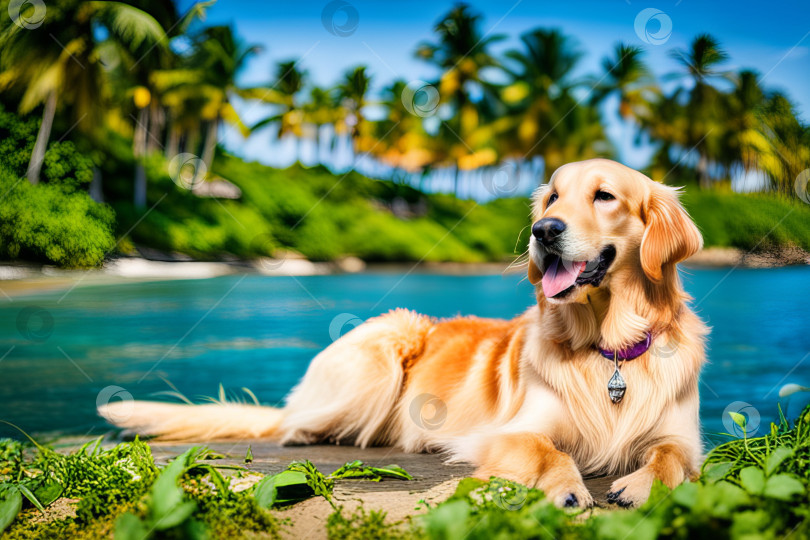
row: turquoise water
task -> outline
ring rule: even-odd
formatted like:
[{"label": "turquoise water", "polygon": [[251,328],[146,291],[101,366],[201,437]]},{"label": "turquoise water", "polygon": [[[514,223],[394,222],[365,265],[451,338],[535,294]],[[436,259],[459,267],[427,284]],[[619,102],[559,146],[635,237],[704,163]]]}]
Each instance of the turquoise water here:
[{"label": "turquoise water", "polygon": [[[263,403],[277,404],[300,378],[314,354],[361,320],[399,306],[441,317],[468,314],[490,317],[512,317],[533,303],[532,288],[520,275],[448,276],[413,272],[287,278],[279,277],[235,276],[212,279],[79,287],[63,297],[64,291],[0,300],[0,393],[0,418],[33,432],[56,430],[79,434],[102,431],[105,425],[94,413],[96,404],[114,394],[146,399],[169,389],[166,380],[191,399],[216,395],[220,382],[230,394],[248,386]],[[711,363],[705,369],[701,384],[702,420],[709,443],[722,439],[713,434],[729,430],[723,425],[723,411],[736,400],[749,404],[760,414],[760,433],[776,416],[779,386],[789,382],[810,385],[810,268],[690,270],[683,277],[700,315],[713,327],[709,355]],[[788,405],[792,415],[807,401],[807,395],[796,394]]]}]

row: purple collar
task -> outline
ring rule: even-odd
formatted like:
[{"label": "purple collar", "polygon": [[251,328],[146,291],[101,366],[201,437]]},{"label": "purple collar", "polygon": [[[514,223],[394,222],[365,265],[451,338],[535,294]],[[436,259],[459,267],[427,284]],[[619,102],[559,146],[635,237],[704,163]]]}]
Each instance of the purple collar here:
[{"label": "purple collar", "polygon": [[614,356],[620,361],[632,360],[647,352],[651,345],[652,341],[652,336],[650,332],[647,332],[646,337],[641,341],[627,348],[617,351],[612,351],[599,347],[598,349],[602,356],[610,360],[614,360]]}]

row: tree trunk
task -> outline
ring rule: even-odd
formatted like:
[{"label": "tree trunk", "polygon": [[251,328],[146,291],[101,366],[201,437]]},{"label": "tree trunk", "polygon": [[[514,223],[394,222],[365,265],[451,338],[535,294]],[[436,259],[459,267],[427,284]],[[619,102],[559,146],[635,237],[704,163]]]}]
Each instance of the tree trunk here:
[{"label": "tree trunk", "polygon": [[217,141],[217,135],[219,119],[217,117],[209,123],[204,143],[203,152],[201,158],[206,168],[210,171],[214,157]]},{"label": "tree trunk", "polygon": [[47,147],[54,119],[57,101],[57,95],[55,91],[51,91],[48,95],[45,105],[42,119],[40,127],[32,154],[27,174],[27,178],[32,185],[38,184],[42,165]]},{"label": "tree trunk", "polygon": [[134,204],[135,208],[141,210],[146,207],[146,175],[144,165],[140,161],[136,163],[134,191]]},{"label": "tree trunk", "polygon": [[102,174],[100,168],[93,166],[93,177],[89,189],[89,194],[91,198],[95,201],[103,204],[104,200],[102,184]]},{"label": "tree trunk", "polygon": [[200,134],[199,129],[199,125],[196,125],[191,131],[186,133],[184,148],[184,152],[192,154],[197,156]]},{"label": "tree trunk", "polygon": [[314,134],[315,156],[315,165],[319,165],[322,163],[320,157],[320,147],[321,137],[320,133],[321,129],[321,125],[316,124]]},{"label": "tree trunk", "polygon": [[170,121],[167,131],[167,139],[165,153],[165,158],[172,160],[179,152],[180,134],[173,121]]},{"label": "tree trunk", "polygon": [[158,147],[160,146],[160,133],[165,120],[164,112],[155,99],[152,99],[149,108],[149,118],[148,135],[146,143],[146,151],[150,154],[158,151]]},{"label": "tree trunk", "polygon": [[453,191],[454,195],[458,196],[459,185],[460,177],[460,169],[458,165],[456,165],[454,173],[453,186]]},{"label": "tree trunk", "polygon": [[146,144],[148,121],[148,109],[144,107],[140,109],[136,120],[135,131],[133,139],[133,154],[136,159],[144,155],[146,150]]},{"label": "tree trunk", "polygon": [[135,170],[134,185],[133,202],[136,209],[142,209],[146,207],[147,192],[146,181],[146,175],[143,160],[143,156],[146,150],[146,140],[148,124],[148,109],[145,107],[139,110],[136,127],[133,143],[133,153],[135,160]]},{"label": "tree trunk", "polygon": [[708,173],[708,159],[706,155],[701,152],[698,160],[697,167],[697,172],[698,176],[699,184],[702,189],[708,189],[710,186],[710,181]]}]

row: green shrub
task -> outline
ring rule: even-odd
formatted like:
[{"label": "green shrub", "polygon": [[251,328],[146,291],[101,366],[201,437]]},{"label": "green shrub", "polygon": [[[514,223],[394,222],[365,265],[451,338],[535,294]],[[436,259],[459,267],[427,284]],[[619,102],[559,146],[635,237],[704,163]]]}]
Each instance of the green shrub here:
[{"label": "green shrub", "polygon": [[95,203],[85,192],[79,191],[68,193],[58,185],[50,184],[31,185],[23,178],[16,177],[6,170],[0,170],[0,257],[48,262],[65,267],[93,267],[101,264],[106,254],[114,248],[115,242],[113,235],[114,214],[108,206]]},{"label": "green shrub", "polygon": [[[52,141],[47,148],[42,165],[41,180],[48,183],[60,185],[64,190],[70,192],[87,187],[93,178],[93,160],[79,152],[73,141]],[[18,177],[26,176],[39,125],[39,120],[31,116],[22,117],[14,113],[5,111],[0,105],[0,165]]]}]

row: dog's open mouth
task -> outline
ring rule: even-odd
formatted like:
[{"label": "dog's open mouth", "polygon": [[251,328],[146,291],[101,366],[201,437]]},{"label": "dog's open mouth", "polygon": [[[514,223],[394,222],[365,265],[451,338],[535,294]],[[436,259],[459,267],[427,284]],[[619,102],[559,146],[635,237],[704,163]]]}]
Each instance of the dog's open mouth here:
[{"label": "dog's open mouth", "polygon": [[616,250],[614,246],[610,245],[603,249],[599,256],[590,261],[573,261],[567,260],[556,254],[550,253],[546,255],[543,261],[545,270],[542,279],[543,292],[547,298],[562,298],[573,291],[575,287],[589,284],[598,287],[616,255]]}]

